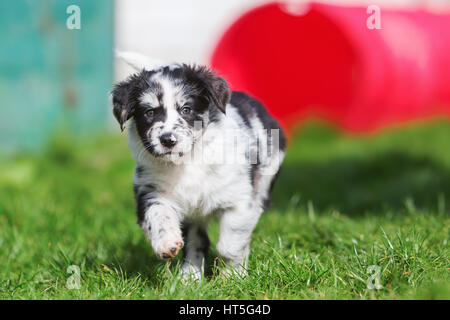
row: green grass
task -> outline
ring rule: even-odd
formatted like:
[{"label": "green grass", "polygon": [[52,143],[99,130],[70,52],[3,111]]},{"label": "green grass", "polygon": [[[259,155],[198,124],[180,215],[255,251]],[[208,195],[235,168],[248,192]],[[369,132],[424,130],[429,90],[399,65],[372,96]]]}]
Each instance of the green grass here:
[{"label": "green grass", "polygon": [[[180,258],[167,263],[157,260],[136,222],[131,182],[133,164],[123,136],[107,135],[81,142],[60,137],[40,155],[23,154],[0,160],[0,299],[413,299],[450,299],[450,269],[448,244],[450,201],[450,124],[443,121],[432,124],[422,124],[370,137],[353,137],[336,133],[333,129],[317,123],[304,127],[291,142],[280,178],[276,186],[272,208],[262,216],[253,237],[248,276],[243,279],[232,278],[224,279],[217,275],[216,250],[211,247],[206,278],[201,283],[185,284],[177,277]],[[65,282],[72,275],[66,271],[70,265],[78,265],[81,271],[81,288],[69,290]],[[379,267],[381,289],[368,289],[367,280],[371,275],[367,268],[374,265]],[[213,245],[217,240],[218,230],[217,222],[213,222],[209,230]]]}]

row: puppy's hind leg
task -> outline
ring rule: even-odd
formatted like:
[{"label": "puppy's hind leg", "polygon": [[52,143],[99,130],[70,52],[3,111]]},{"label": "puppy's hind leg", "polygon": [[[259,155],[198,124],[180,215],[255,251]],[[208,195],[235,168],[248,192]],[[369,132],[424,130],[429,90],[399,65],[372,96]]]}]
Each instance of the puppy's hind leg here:
[{"label": "puppy's hind leg", "polygon": [[262,209],[250,205],[246,208],[237,208],[229,210],[222,214],[220,221],[220,229],[219,240],[216,248],[219,254],[224,260],[227,265],[224,271],[222,271],[224,275],[237,274],[241,276],[245,276],[250,247],[251,235],[255,227],[262,212]]},{"label": "puppy's hind leg", "polygon": [[183,253],[184,262],[181,268],[182,275],[185,279],[192,278],[190,279],[200,280],[203,274],[210,243],[206,229],[206,223],[198,221],[184,221],[182,225],[182,229],[185,245]]}]

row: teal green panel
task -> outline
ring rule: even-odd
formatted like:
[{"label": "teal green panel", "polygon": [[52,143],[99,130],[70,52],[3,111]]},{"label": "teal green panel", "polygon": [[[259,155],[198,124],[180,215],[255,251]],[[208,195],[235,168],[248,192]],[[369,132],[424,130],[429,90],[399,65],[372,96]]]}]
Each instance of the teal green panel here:
[{"label": "teal green panel", "polygon": [[[62,128],[72,133],[81,135],[105,128],[108,114],[108,93],[111,87],[112,78],[113,16],[113,0],[0,0],[0,150],[37,149],[45,144],[53,133],[57,132]],[[79,5],[81,12],[81,30],[69,30],[65,24],[70,15],[65,12],[69,5]]]}]

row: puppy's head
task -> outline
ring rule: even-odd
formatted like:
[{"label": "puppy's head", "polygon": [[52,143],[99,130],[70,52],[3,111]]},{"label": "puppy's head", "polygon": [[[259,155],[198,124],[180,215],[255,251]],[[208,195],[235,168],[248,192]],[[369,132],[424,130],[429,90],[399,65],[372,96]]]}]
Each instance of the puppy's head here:
[{"label": "puppy's head", "polygon": [[174,156],[181,156],[190,151],[203,130],[211,123],[220,118],[220,114],[225,112],[226,106],[230,99],[230,91],[225,81],[203,66],[171,65],[155,70],[144,70],[131,76],[127,80],[116,85],[112,92],[113,104],[113,112],[123,131],[127,119],[133,118],[138,135],[147,151],[154,156],[170,159]]}]

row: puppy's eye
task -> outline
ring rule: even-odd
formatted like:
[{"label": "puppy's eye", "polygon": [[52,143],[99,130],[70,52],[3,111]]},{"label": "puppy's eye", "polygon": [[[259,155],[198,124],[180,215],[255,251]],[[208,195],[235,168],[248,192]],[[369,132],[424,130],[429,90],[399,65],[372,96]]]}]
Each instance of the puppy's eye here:
[{"label": "puppy's eye", "polygon": [[185,105],[185,106],[182,107],[180,111],[182,115],[189,115],[192,111],[191,107]]},{"label": "puppy's eye", "polygon": [[155,114],[155,110],[147,110],[145,113],[146,116],[150,118],[154,116]]}]

